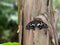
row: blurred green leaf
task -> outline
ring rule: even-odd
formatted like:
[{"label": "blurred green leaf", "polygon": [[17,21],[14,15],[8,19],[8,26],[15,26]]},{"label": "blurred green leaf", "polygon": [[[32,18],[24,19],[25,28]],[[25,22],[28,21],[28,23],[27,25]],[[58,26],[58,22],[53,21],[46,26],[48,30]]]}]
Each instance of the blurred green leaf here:
[{"label": "blurred green leaf", "polygon": [[8,43],[3,43],[3,45],[19,45],[19,43],[15,42],[6,42]]}]

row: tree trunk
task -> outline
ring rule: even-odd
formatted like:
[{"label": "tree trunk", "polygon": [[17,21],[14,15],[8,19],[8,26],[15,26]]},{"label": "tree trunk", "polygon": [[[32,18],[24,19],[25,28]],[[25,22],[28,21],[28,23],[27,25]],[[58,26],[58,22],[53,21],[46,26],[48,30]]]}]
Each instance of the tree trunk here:
[{"label": "tree trunk", "polygon": [[[58,45],[57,31],[56,27],[57,21],[56,14],[54,14],[52,3],[52,0],[21,0],[17,2],[21,2],[19,3],[18,4],[18,10],[19,14],[18,12],[19,16],[18,19],[19,17],[19,28],[20,26],[19,31],[19,43],[22,45]],[[39,30],[38,28],[35,28],[35,30],[30,29],[32,30],[30,30],[26,29],[26,25],[31,21],[35,19],[33,18],[36,18],[37,17],[41,18],[43,21],[44,22],[49,26],[48,29],[43,29]],[[50,37],[51,36],[55,39],[55,43],[52,42],[52,38],[51,40]],[[41,16],[41,15],[42,15],[43,16]],[[46,33],[46,34],[45,35],[45,33]],[[50,33],[51,33],[52,34],[50,34]],[[39,17],[39,16],[40,16],[40,17]]]}]

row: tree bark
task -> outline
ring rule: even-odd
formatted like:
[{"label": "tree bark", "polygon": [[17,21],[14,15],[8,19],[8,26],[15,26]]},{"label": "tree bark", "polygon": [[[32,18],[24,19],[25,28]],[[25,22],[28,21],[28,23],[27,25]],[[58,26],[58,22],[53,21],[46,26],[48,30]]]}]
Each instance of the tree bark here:
[{"label": "tree bark", "polygon": [[[57,31],[57,24],[56,26],[57,22],[57,20],[58,16],[56,19],[56,16],[58,15],[54,14],[52,3],[52,0],[20,0],[20,5],[18,5],[18,10],[19,14],[18,12],[19,16],[20,17],[18,17],[20,21],[19,20],[20,25],[19,23],[20,26],[19,31],[19,43],[22,45],[58,45]],[[43,21],[44,22],[50,27],[48,29],[44,29],[40,30],[37,28],[34,29],[36,30],[28,30],[27,31],[26,26],[32,19],[33,21],[35,17],[36,18],[37,17],[41,18]],[[52,43],[52,39],[50,39],[50,36],[54,38],[55,40],[56,38],[55,43],[55,44]],[[19,8],[20,6],[20,10]],[[41,16],[42,15],[44,16]],[[40,16],[41,17],[39,17],[39,16]],[[46,34],[45,35],[45,33],[46,33]],[[50,35],[50,33],[51,33],[51,34]]]}]

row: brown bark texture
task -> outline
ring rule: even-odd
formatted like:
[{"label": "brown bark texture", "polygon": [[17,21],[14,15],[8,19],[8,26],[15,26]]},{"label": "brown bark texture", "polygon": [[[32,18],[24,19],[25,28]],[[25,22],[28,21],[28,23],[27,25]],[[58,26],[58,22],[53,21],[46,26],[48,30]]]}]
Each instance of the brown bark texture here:
[{"label": "brown bark texture", "polygon": [[[18,13],[20,13],[20,17],[18,17],[20,21],[19,24],[20,22],[19,27],[19,31],[18,29],[19,37],[19,41],[20,45],[58,45],[58,41],[57,30],[57,25],[58,15],[54,12],[52,2],[52,0],[20,0],[20,5],[18,5],[18,8],[20,6],[20,9],[17,10],[21,11]],[[26,25],[31,21],[35,19],[40,18],[42,20],[44,20],[42,21],[48,25],[48,28],[46,29],[41,29],[41,30],[37,28],[34,29],[36,30],[29,29],[31,30],[26,29]]]}]

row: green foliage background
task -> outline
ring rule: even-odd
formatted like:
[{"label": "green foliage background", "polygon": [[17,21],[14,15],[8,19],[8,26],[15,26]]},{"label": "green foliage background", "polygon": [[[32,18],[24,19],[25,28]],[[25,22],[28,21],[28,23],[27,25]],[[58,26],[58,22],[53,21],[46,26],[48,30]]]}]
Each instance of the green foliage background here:
[{"label": "green foliage background", "polygon": [[8,42],[9,41],[14,42],[18,42],[18,36],[16,32],[17,32],[18,22],[18,11],[17,4],[16,0],[0,0],[0,43]]}]

